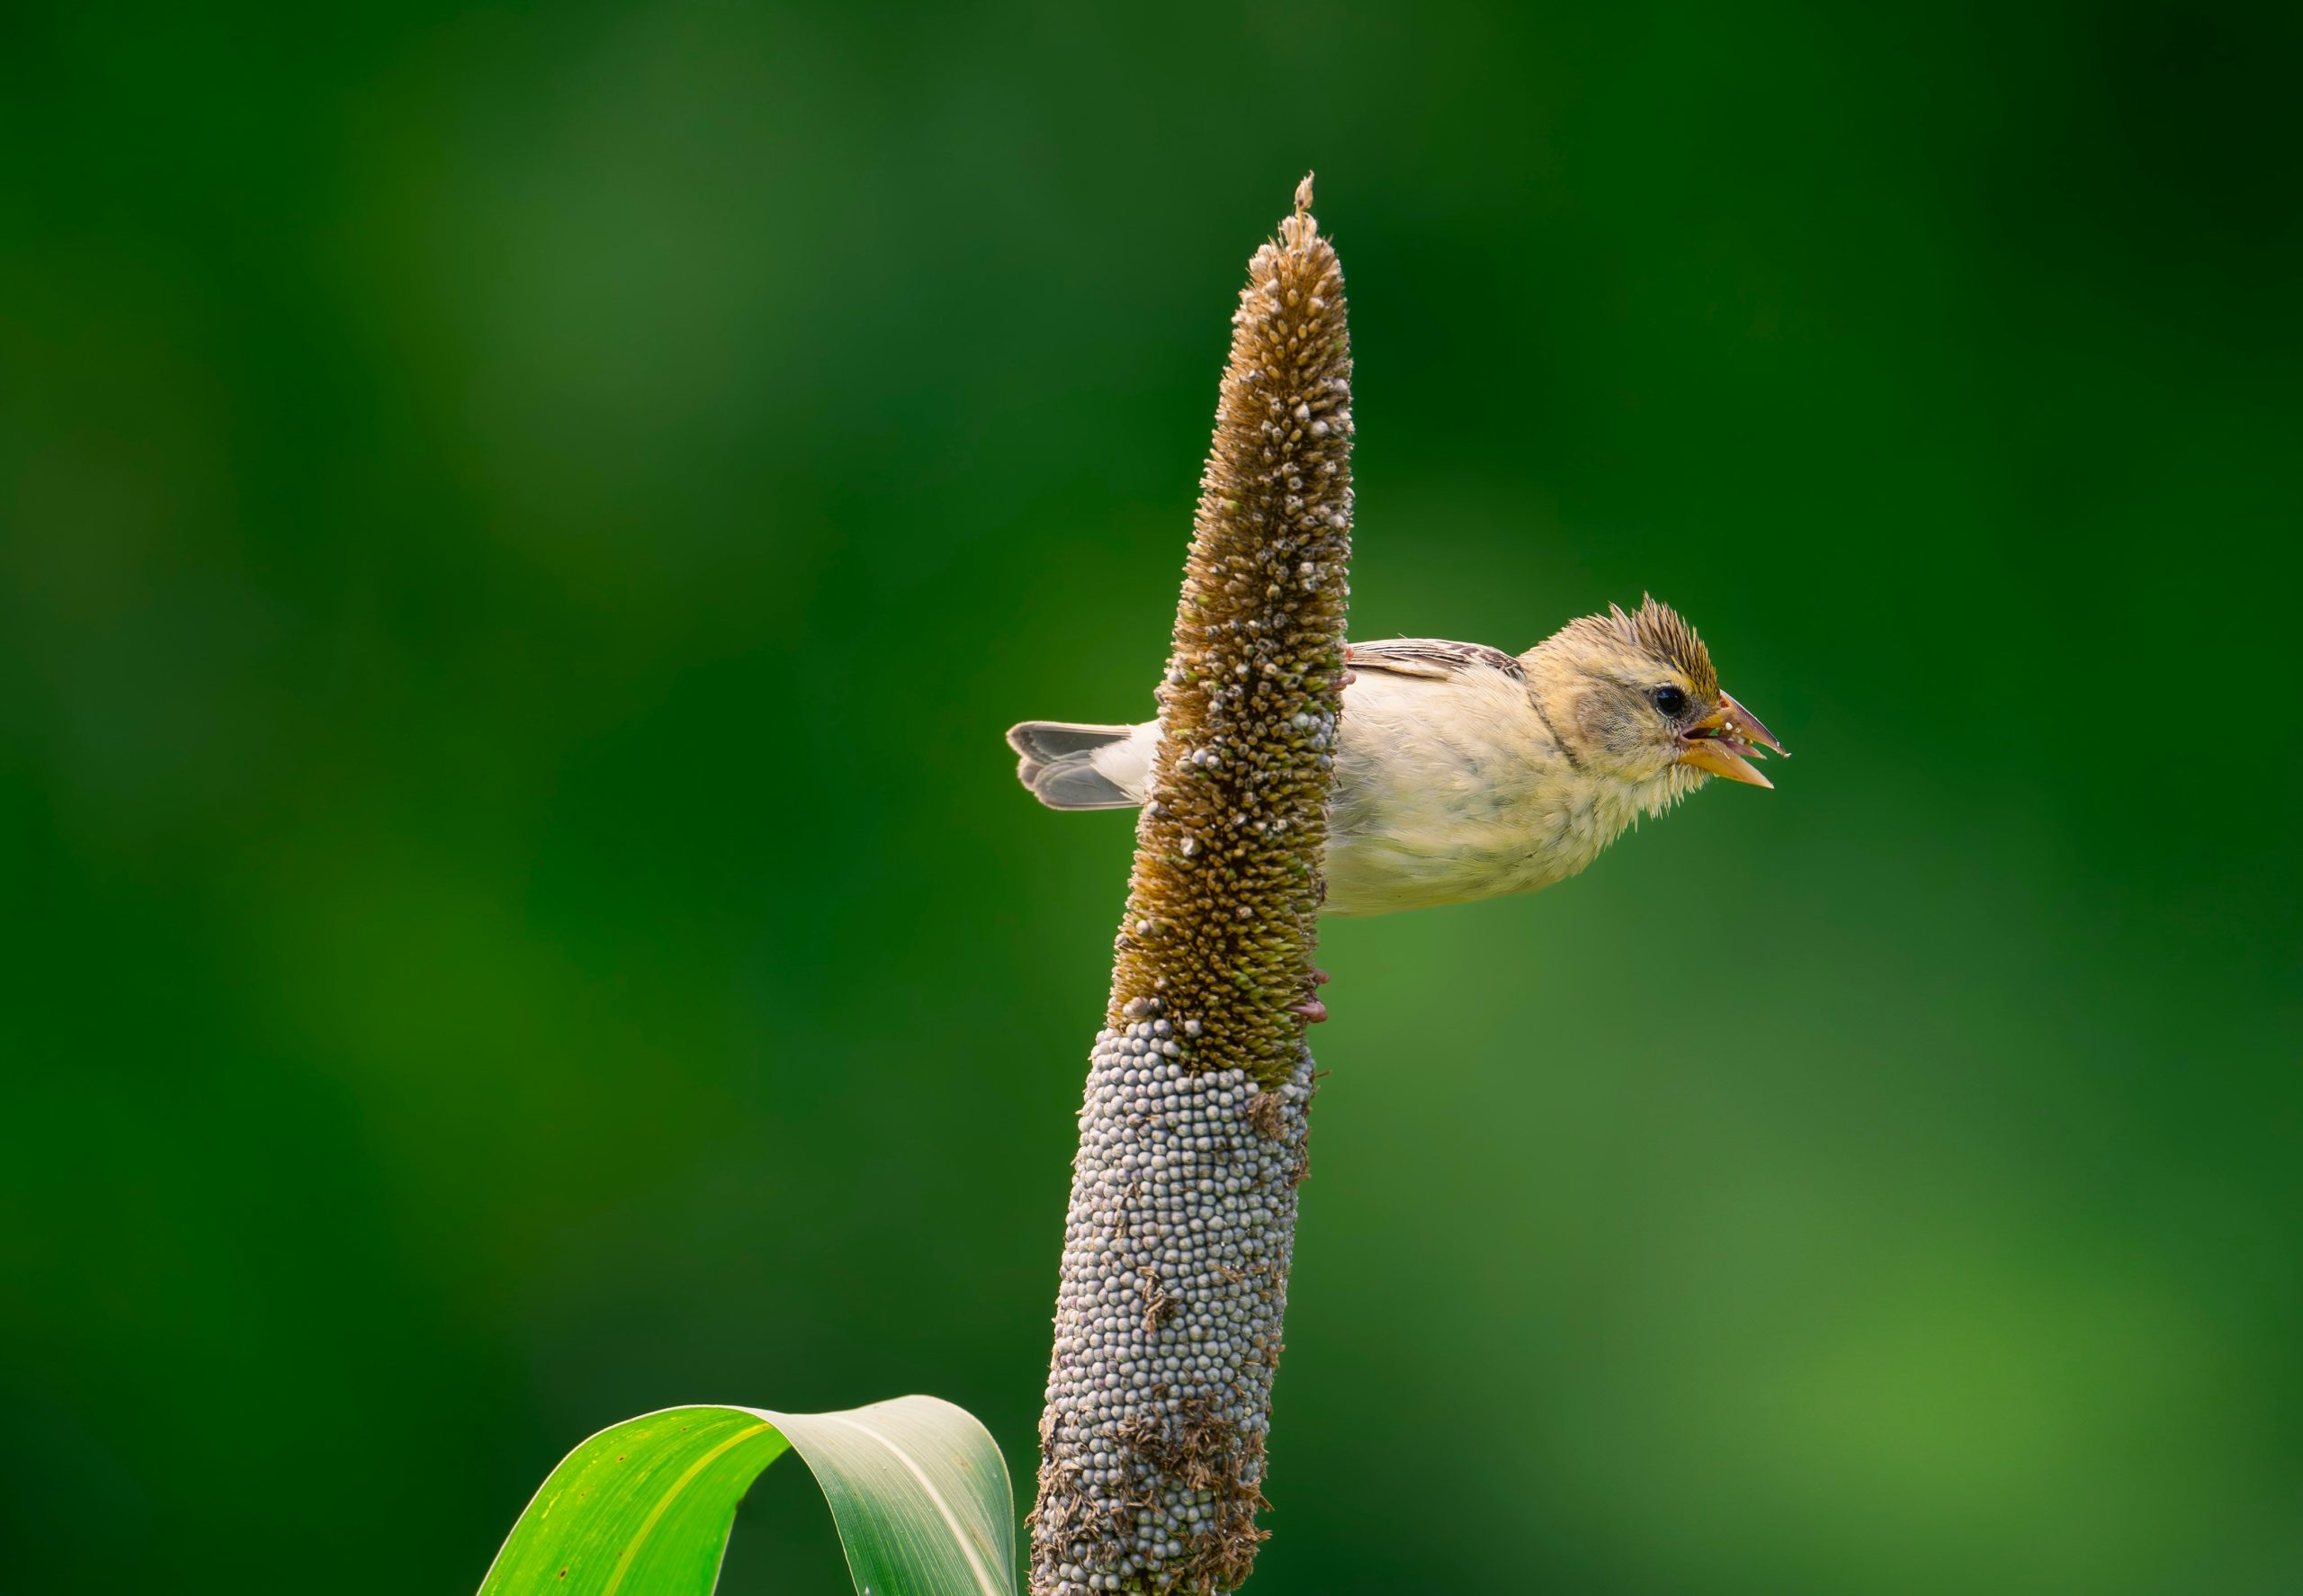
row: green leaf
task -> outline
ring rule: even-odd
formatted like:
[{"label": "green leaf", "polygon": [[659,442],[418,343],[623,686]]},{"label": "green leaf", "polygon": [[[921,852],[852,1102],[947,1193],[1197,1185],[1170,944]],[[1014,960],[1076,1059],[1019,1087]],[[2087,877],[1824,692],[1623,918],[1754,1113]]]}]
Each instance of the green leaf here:
[{"label": "green leaf", "polygon": [[616,1424],[579,1445],[554,1469],[516,1522],[482,1584],[481,1596],[705,1596],[714,1588],[736,1508],[758,1475],[789,1448],[812,1471],[830,1506],[858,1596],[1014,1596],[1014,1501],[1004,1461],[987,1430],[963,1410],[932,1397],[912,1395],[842,1412],[803,1415],[717,1405],[668,1409]]}]

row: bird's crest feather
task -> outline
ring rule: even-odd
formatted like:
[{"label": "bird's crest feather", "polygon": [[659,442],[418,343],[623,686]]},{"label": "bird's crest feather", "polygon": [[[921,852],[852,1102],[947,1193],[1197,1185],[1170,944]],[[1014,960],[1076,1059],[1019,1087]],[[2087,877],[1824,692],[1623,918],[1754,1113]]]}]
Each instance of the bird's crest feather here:
[{"label": "bird's crest feather", "polygon": [[1562,632],[1594,643],[1612,643],[1638,650],[1681,672],[1697,695],[1709,698],[1718,693],[1717,678],[1707,651],[1696,631],[1677,611],[1644,594],[1640,608],[1630,614],[1613,604],[1606,614],[1583,617],[1570,623]]}]

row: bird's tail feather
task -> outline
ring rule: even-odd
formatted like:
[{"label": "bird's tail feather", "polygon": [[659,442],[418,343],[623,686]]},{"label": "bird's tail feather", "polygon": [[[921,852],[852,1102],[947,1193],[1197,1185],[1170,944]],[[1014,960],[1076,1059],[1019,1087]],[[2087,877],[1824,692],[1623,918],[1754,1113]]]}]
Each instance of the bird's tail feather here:
[{"label": "bird's tail feather", "polygon": [[[1141,734],[1154,728],[1032,721],[1010,728],[1006,739],[1019,756],[1018,778],[1046,806],[1060,810],[1087,810],[1137,806],[1150,764],[1148,741]],[[1134,744],[1146,742],[1140,756]]]}]

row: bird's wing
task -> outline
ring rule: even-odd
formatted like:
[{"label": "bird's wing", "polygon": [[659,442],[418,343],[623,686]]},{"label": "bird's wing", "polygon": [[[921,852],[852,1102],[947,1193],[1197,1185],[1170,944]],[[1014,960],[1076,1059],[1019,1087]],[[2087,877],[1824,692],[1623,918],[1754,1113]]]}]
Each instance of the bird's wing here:
[{"label": "bird's wing", "polygon": [[1519,659],[1501,650],[1484,645],[1435,639],[1401,639],[1345,645],[1345,662],[1349,668],[1443,681],[1478,667],[1499,670],[1516,679],[1524,679],[1524,670]]}]

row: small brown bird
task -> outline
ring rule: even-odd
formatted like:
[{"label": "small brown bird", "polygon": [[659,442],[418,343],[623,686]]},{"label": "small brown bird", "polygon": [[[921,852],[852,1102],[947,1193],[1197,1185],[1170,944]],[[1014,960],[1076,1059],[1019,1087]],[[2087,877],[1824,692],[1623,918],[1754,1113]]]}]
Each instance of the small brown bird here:
[{"label": "small brown bird", "polygon": [[[1324,913],[1362,916],[1536,891],[1581,872],[1640,815],[1656,816],[1714,776],[1770,788],[1752,760],[1786,751],[1761,722],[1721,689],[1705,645],[1676,611],[1648,597],[1638,610],[1582,617],[1519,657],[1483,645],[1433,640],[1402,640],[1346,646],[1347,677],[1326,858]],[[1008,732],[1024,785],[1053,809],[1132,808],[1143,801],[1160,731],[1156,721],[1132,726],[1026,722]]]}]

